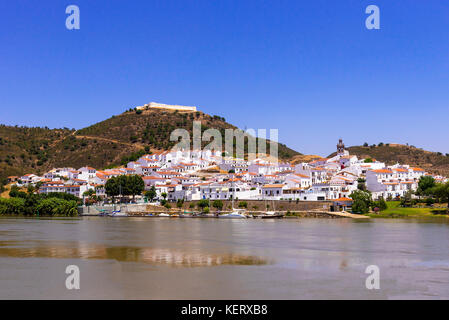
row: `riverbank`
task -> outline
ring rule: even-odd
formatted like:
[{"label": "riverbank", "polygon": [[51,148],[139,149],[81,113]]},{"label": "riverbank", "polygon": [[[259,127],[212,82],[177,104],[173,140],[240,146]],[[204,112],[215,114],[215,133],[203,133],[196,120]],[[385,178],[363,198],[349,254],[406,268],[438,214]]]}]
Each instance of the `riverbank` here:
[{"label": "riverbank", "polygon": [[449,218],[448,212],[447,208],[415,207],[401,207],[399,201],[387,201],[388,208],[385,210],[378,213],[370,213],[365,215],[373,218],[434,218]]}]

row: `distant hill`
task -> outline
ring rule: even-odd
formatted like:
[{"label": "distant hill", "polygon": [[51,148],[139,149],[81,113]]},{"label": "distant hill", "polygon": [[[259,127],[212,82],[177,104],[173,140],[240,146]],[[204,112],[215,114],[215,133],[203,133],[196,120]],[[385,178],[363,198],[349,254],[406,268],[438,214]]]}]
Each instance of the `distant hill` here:
[{"label": "distant hill", "polygon": [[[431,173],[449,176],[449,156],[441,153],[428,151],[412,146],[397,144],[380,144],[382,145],[362,146],[354,146],[346,148],[350,154],[356,155],[360,158],[372,158],[390,165],[398,163],[420,167]],[[330,157],[335,156],[336,152],[328,156]]]},{"label": "distant hill", "polygon": [[[201,121],[203,131],[209,128],[218,129],[222,134],[223,144],[225,129],[236,127],[226,122],[224,118],[217,116],[211,116],[202,112],[182,112],[167,110],[149,110],[140,111],[131,110],[79,130],[18,127],[0,125],[0,179],[13,175],[22,175],[30,172],[41,174],[54,167],[70,167],[79,168],[86,165],[101,168],[119,165],[123,162],[134,159],[147,152],[153,152],[157,150],[168,150],[176,143],[170,141],[170,134],[174,129],[183,128],[192,133],[192,121]],[[279,143],[278,148],[280,159],[289,160],[293,157],[301,154]]]},{"label": "distant hill", "polygon": [[322,159],[322,157],[317,155],[304,155],[300,154],[302,155],[297,155],[293,157],[290,161],[291,164],[295,165],[299,163],[308,163],[312,161]]}]

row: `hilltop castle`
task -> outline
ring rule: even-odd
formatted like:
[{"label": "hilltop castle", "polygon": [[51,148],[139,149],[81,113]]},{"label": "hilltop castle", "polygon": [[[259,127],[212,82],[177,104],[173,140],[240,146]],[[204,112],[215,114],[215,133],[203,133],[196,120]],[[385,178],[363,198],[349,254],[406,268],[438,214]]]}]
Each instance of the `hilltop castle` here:
[{"label": "hilltop castle", "polygon": [[143,105],[145,106],[137,106],[136,109],[138,110],[157,109],[161,109],[176,110],[181,111],[196,112],[197,108],[195,106],[191,106],[171,105],[163,104],[161,103],[151,102],[148,104]]}]

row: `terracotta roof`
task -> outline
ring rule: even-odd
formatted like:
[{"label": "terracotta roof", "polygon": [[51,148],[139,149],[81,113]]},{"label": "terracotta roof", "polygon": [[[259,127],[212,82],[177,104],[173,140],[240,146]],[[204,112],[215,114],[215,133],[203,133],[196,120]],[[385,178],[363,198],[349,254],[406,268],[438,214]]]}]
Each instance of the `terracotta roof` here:
[{"label": "terracotta roof", "polygon": [[285,186],[284,184],[269,184],[262,186],[262,188],[281,188]]},{"label": "terracotta roof", "polygon": [[353,202],[353,199],[345,197],[340,197],[342,198],[339,198],[335,200],[332,201],[336,202]]},{"label": "terracotta roof", "polygon": [[386,169],[378,169],[376,170],[372,170],[372,172],[379,173],[392,173],[390,174],[394,173],[390,170]]}]

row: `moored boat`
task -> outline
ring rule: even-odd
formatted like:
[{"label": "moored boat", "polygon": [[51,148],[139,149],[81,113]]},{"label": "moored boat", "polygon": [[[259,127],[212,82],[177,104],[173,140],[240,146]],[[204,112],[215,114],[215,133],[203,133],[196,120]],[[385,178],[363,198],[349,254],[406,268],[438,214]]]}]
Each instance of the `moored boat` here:
[{"label": "moored boat", "polygon": [[237,209],[232,209],[234,210],[230,213],[218,215],[218,218],[229,219],[247,219],[248,217],[245,212],[245,210]]},{"label": "moored boat", "polygon": [[126,217],[129,215],[125,212],[117,211],[113,211],[112,213],[107,216],[114,217]]},{"label": "moored boat", "polygon": [[170,217],[170,214],[165,213],[162,213],[158,214],[158,217]]},{"label": "moored boat", "polygon": [[274,213],[272,214],[266,214],[258,216],[259,218],[264,219],[280,219],[284,217],[284,215],[280,213]]}]

